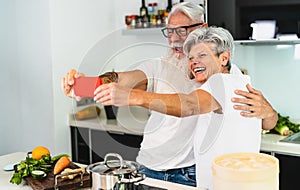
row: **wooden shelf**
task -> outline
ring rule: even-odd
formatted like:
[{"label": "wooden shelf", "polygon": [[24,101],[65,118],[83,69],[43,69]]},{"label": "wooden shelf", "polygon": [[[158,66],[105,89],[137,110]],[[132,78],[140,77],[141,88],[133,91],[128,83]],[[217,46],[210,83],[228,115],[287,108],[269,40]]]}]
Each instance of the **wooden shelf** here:
[{"label": "wooden shelf", "polygon": [[161,30],[164,27],[157,27],[153,28],[142,28],[128,29],[126,28],[127,29],[122,29],[122,35],[162,35]]}]

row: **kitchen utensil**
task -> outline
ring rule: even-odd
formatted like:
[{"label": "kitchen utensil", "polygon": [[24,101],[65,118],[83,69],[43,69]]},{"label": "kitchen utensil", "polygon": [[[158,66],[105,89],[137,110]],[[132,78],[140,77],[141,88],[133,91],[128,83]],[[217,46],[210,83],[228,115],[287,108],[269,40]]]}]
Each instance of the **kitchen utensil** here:
[{"label": "kitchen utensil", "polygon": [[[131,161],[124,160],[119,154],[115,153],[109,153],[105,155],[103,162],[99,162],[89,165],[86,170],[91,175],[92,183],[92,190],[97,190],[101,189],[106,190],[128,190],[133,189],[135,183],[145,179],[145,175],[137,173],[138,167],[139,169],[139,164],[135,162]],[[112,157],[116,158],[113,160],[108,159]]]},{"label": "kitchen utensil", "polygon": [[3,167],[3,170],[6,171],[13,171],[14,170],[14,166],[20,163],[18,162],[10,164],[9,164]]},{"label": "kitchen utensil", "polygon": [[[31,176],[26,177],[25,180],[26,184],[27,184],[34,190],[52,190],[56,189],[63,190],[76,190],[80,188],[86,188],[90,187],[91,183],[90,175],[86,172],[83,174],[79,172],[80,174],[72,179],[66,179],[62,177],[68,175],[74,174],[72,172],[62,175],[58,175],[54,176],[53,171],[51,171],[47,173],[47,177],[41,180],[35,179]],[[68,168],[72,169],[76,169],[80,168],[79,166],[72,162],[71,162],[69,167]]]},{"label": "kitchen utensil", "polygon": [[213,172],[213,190],[235,189],[240,190],[240,189],[247,190],[259,189],[270,190],[279,190],[279,160],[275,157],[267,154],[261,153],[252,153],[243,152],[239,153],[234,153],[224,154],[219,156],[214,159],[212,168]]}]

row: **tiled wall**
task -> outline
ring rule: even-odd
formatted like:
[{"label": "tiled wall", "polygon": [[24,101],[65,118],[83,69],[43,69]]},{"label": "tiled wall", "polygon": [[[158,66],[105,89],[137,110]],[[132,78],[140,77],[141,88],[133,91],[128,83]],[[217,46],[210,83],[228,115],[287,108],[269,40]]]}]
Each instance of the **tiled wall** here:
[{"label": "tiled wall", "polygon": [[236,49],[233,62],[241,68],[245,68],[252,79],[252,83],[255,88],[261,90],[265,96],[271,103],[276,110],[283,115],[289,115],[291,119],[300,119],[300,44],[284,45],[269,44],[261,45],[244,45],[236,44]]}]

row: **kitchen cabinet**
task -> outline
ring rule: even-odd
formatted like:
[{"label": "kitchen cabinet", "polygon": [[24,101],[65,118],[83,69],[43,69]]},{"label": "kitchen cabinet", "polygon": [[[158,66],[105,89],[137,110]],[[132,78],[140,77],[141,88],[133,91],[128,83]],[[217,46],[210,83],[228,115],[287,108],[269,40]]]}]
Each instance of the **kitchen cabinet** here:
[{"label": "kitchen cabinet", "polygon": [[288,137],[284,136],[283,136],[275,134],[265,134],[262,136],[261,151],[263,153],[269,154],[278,158],[279,162],[280,171],[279,176],[279,182],[280,190],[293,190],[298,188],[294,188],[299,186],[298,179],[298,175],[297,175],[300,170],[300,144],[284,142],[284,139]]},{"label": "kitchen cabinet", "polygon": [[113,133],[105,131],[95,130],[91,130],[91,137],[92,159],[92,163],[98,162],[99,161],[103,161],[104,156],[108,153],[111,152],[115,152],[122,156],[122,159],[135,161],[136,158],[140,147],[140,144],[142,140],[142,136],[135,135],[122,133]]},{"label": "kitchen cabinet", "polygon": [[270,151],[259,151],[262,153],[268,154],[276,157],[279,161],[279,172],[280,170],[279,177],[279,184],[280,190],[293,190],[299,185],[298,178],[298,173],[300,170],[300,164],[299,166],[300,160],[300,155],[285,153]]},{"label": "kitchen cabinet", "polygon": [[249,24],[257,20],[276,20],[277,24],[277,33],[282,34],[296,33],[296,34],[300,35],[299,24],[300,15],[299,14],[300,3],[296,0],[251,0],[253,1],[245,0],[229,0],[225,1],[213,0],[209,0],[207,5],[208,9],[208,24],[211,25],[221,26],[230,30],[233,35],[235,39],[248,39],[251,35],[252,29]]},{"label": "kitchen cabinet", "polygon": [[[143,138],[144,126],[144,121],[147,121],[148,115],[148,111],[140,108],[132,107],[130,109],[122,108],[118,108],[118,119],[107,119],[106,113],[103,107],[101,107],[100,115],[94,118],[79,120],[72,114],[69,115],[69,121],[71,140],[72,161],[84,164],[89,164],[102,161],[105,155],[110,152],[115,152],[121,155],[123,159],[135,161]],[[139,118],[138,122],[136,118]]]},{"label": "kitchen cabinet", "polygon": [[84,164],[89,164],[90,162],[90,153],[91,151],[89,145],[89,130],[83,128],[77,127],[72,127],[70,128],[71,136],[71,142],[72,160],[74,162],[76,162]]},{"label": "kitchen cabinet", "polygon": [[267,155],[272,155],[273,157],[272,152],[266,151],[260,151],[260,153],[269,154]]},{"label": "kitchen cabinet", "polygon": [[300,170],[300,158],[299,156],[289,155],[278,153],[275,152],[275,157],[279,159],[280,175],[279,173],[280,178],[278,179],[280,179],[279,184],[280,182],[280,190],[294,190],[297,186],[298,188],[299,184],[298,180],[299,180],[298,174]]},{"label": "kitchen cabinet", "polygon": [[82,127],[70,126],[71,136],[72,161],[77,162],[84,164],[89,164],[97,162],[102,161],[105,155],[110,152],[115,152],[119,154],[126,160],[135,160],[137,156],[140,146],[142,139],[142,135],[131,134],[120,132],[113,132]]}]

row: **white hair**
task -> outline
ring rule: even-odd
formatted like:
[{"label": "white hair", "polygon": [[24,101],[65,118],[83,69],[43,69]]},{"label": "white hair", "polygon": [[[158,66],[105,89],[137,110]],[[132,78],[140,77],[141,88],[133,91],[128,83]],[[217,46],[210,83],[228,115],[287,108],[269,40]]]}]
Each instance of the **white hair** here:
[{"label": "white hair", "polygon": [[172,15],[176,13],[181,12],[183,13],[192,20],[192,22],[198,23],[200,22],[204,22],[204,15],[205,13],[204,8],[197,4],[190,2],[181,2],[183,3],[179,3],[173,6],[171,11],[168,16],[168,19],[171,18]]},{"label": "white hair", "polygon": [[[201,42],[214,44],[214,50],[216,55],[220,55],[221,53],[225,51],[229,51],[230,53],[230,60],[232,60],[234,51],[234,40],[232,36],[229,31],[221,27],[209,26],[211,27],[205,27],[199,28],[190,33],[186,40],[185,40],[183,48],[185,54],[188,55],[192,47],[197,44]],[[231,61],[228,61],[228,69],[230,70],[231,65]]]}]

